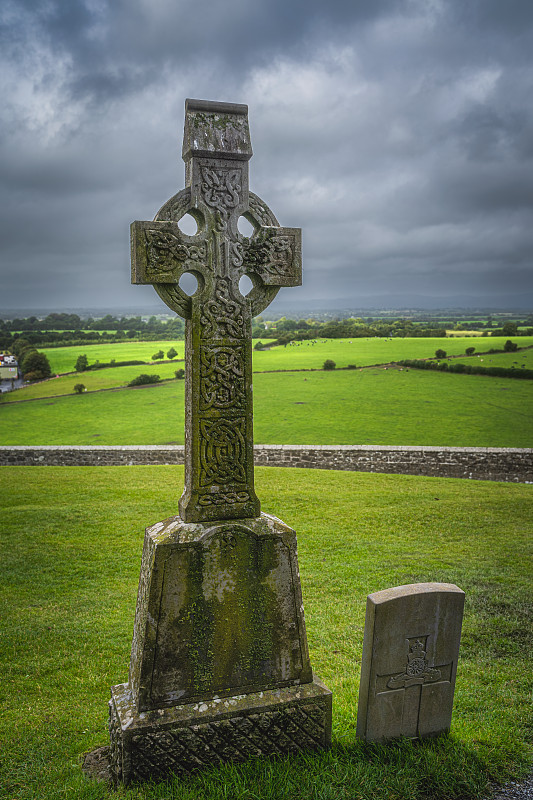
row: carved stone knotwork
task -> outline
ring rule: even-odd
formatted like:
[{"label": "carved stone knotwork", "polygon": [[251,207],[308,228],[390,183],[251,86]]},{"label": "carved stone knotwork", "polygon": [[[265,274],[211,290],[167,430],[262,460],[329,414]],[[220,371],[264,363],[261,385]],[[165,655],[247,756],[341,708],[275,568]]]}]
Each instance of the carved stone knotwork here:
[{"label": "carved stone knotwork", "polygon": [[[183,152],[188,186],[164,204],[153,222],[133,222],[131,229],[133,283],[152,283],[166,304],[186,319],[186,480],[179,508],[184,521],[244,518],[261,513],[253,482],[253,423],[251,357],[251,319],[272,301],[280,287],[301,284],[301,230],[281,227],[272,212],[248,187],[248,163],[251,153],[246,106],[187,101]],[[179,286],[181,276],[189,271],[198,278],[198,289],[191,298]],[[178,221],[189,212],[199,224],[194,237],[183,234]],[[239,216],[245,216],[255,228],[250,238],[240,234],[238,227]],[[253,287],[248,296],[241,295],[238,282],[244,274],[250,277]]]},{"label": "carved stone knotwork", "polygon": [[[331,736],[331,692],[311,673],[294,531],[277,518],[261,513],[254,487],[251,320],[271,302],[280,288],[301,283],[301,237],[299,229],[281,227],[269,207],[248,188],[248,161],[252,155],[246,106],[187,100],[183,148],[187,186],[163,205],[153,222],[134,222],[131,227],[132,282],[152,285],[167,305],[186,319],[185,440],[185,487],[179,502],[179,514],[146,529],[134,627],[128,683],[113,687],[110,708],[110,770],[115,782],[161,778],[248,757],[292,753],[329,747]],[[180,278],[190,272],[199,280],[196,292],[189,297],[180,286]],[[182,233],[179,223],[186,213],[195,218],[198,230],[193,236]],[[254,226],[251,237],[242,236],[238,226],[241,215]],[[238,288],[241,276],[249,275],[253,288],[245,297]]]}]

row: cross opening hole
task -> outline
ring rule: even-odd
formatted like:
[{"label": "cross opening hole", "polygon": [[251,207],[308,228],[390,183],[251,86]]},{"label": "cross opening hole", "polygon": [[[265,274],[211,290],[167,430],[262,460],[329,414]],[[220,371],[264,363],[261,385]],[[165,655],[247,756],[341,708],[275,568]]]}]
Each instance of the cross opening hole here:
[{"label": "cross opening hole", "polygon": [[238,220],[237,225],[239,231],[242,236],[249,238],[254,234],[255,228],[251,221],[244,216],[240,216]]},{"label": "cross opening hole", "polygon": [[180,218],[177,224],[181,232],[189,236],[194,236],[198,231],[198,224],[196,220],[190,213],[186,213],[183,217]]},{"label": "cross opening hole", "polygon": [[253,283],[248,275],[242,275],[239,281],[239,290],[242,296],[247,296],[253,288]]},{"label": "cross opening hole", "polygon": [[183,292],[189,296],[194,295],[198,288],[198,279],[193,273],[185,272],[180,276],[179,285]]}]

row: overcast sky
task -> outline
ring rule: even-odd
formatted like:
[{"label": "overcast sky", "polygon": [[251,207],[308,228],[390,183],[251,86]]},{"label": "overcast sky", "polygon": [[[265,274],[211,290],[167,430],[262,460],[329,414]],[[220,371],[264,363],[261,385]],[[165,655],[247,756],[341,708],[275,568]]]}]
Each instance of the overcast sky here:
[{"label": "overcast sky", "polygon": [[3,0],[0,13],[1,163],[0,308],[124,308],[148,303],[165,308],[152,288],[129,285],[129,223],[152,218],[162,204],[185,185],[181,148],[185,97],[248,103],[254,155],[250,163],[250,187],[271,206],[281,224],[303,228],[304,287],[281,290],[279,299],[289,304],[341,302],[346,307],[449,305],[533,307],[533,0]]}]

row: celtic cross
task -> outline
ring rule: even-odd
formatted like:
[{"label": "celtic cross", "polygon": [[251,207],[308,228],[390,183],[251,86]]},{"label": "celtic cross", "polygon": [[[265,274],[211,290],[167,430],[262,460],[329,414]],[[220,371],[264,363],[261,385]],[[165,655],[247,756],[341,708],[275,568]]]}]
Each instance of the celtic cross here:
[{"label": "celtic cross", "polygon": [[[182,157],[186,166],[186,187],[165,203],[152,222],[131,223],[132,284],[152,284],[164,302],[186,320],[185,457],[185,487],[179,503],[180,517],[187,522],[258,517],[261,506],[254,490],[251,319],[269,305],[281,287],[301,285],[301,229],[281,227],[268,206],[248,189],[248,162],[252,155],[246,105],[186,100]],[[191,297],[178,284],[183,273],[193,273],[199,285]],[[184,234],[177,223],[188,213],[195,219],[198,229],[194,235]],[[242,216],[254,227],[250,237],[242,236],[237,225]],[[238,285],[243,274],[250,278],[253,288],[243,296]]]}]

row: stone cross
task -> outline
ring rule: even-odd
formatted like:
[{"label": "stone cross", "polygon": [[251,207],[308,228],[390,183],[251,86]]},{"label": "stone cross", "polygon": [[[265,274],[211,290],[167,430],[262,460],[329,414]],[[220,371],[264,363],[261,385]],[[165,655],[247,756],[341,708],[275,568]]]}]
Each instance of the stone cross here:
[{"label": "stone cross", "polygon": [[[331,693],[313,673],[309,657],[297,556],[296,532],[281,520],[260,511],[253,483],[251,319],[271,302],[280,287],[301,283],[300,229],[282,228],[266,205],[248,190],[248,163],[251,153],[246,106],[187,100],[183,154],[187,187],[166,203],[153,221],[132,224],[132,270],[134,283],[152,283],[165,302],[186,319],[186,477],[178,514],[146,528],[137,600],[128,681],[111,688],[109,766],[116,782],[161,778],[252,756],[292,753],[328,747],[331,740]],[[190,298],[178,283],[184,272],[197,276],[198,288]],[[181,232],[180,221],[187,212],[195,219],[199,230],[192,236]],[[240,235],[238,221],[243,216],[254,226],[251,237]],[[253,288],[245,297],[238,288],[242,275],[249,275]]]},{"label": "stone cross", "polygon": [[[194,100],[186,100],[183,155],[186,166],[186,187],[163,205],[153,221],[131,223],[132,283],[152,284],[164,302],[186,320],[186,375],[185,488],[179,503],[180,516],[185,523],[259,517],[260,505],[254,490],[251,319],[269,305],[281,287],[301,285],[301,229],[281,227],[267,205],[248,189],[248,162],[252,155],[246,105]],[[193,273],[199,286],[190,298],[179,285],[182,274]],[[183,234],[178,221],[189,213],[199,227],[195,235]],[[249,238],[240,234],[238,224],[240,216],[252,224],[254,231]],[[245,297],[238,288],[241,276],[248,275],[253,287]]]}]

